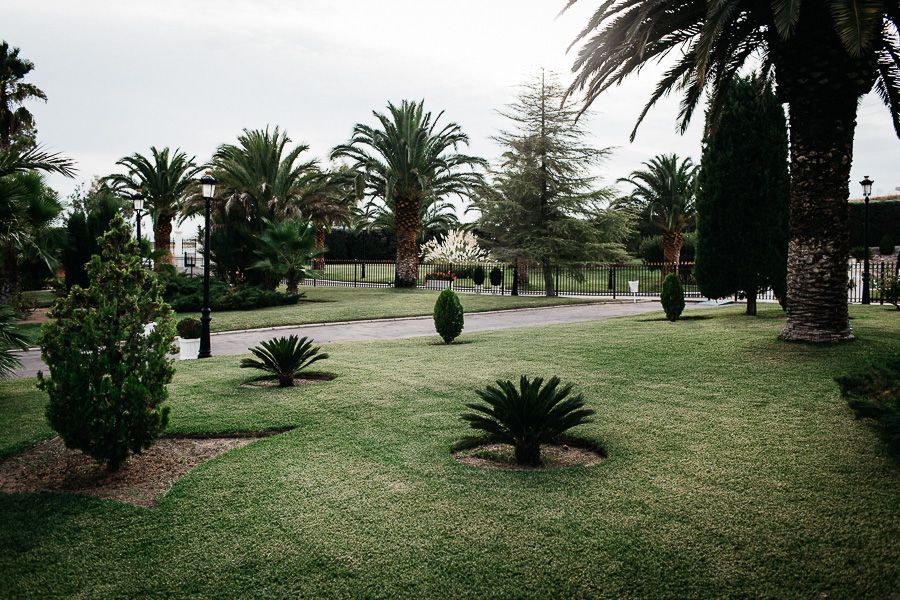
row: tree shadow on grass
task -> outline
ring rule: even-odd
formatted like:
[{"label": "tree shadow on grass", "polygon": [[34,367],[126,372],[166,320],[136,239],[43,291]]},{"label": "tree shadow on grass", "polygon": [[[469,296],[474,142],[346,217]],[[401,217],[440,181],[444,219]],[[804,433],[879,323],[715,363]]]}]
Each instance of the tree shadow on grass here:
[{"label": "tree shadow on grass", "polygon": [[[709,320],[715,317],[711,315],[689,315],[680,317],[677,321],[694,321]],[[669,320],[664,317],[655,317],[653,318],[638,319],[639,322],[665,322]]]},{"label": "tree shadow on grass", "polygon": [[442,341],[435,341],[433,340],[428,342],[428,345],[435,346],[446,346],[450,345],[454,346],[459,345],[473,344],[476,341],[466,339],[468,340],[455,340],[449,344],[447,344]]}]

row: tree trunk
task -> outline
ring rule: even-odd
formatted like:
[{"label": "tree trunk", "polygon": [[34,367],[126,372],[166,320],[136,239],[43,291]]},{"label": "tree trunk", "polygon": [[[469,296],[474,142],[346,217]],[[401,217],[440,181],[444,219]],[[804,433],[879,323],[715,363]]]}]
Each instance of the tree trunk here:
[{"label": "tree trunk", "polygon": [[279,381],[279,387],[294,387],[294,376],[292,373],[285,375],[279,375],[278,379]]},{"label": "tree trunk", "polygon": [[294,294],[298,293],[298,278],[293,270],[286,276],[286,293],[290,294]]},{"label": "tree trunk", "polygon": [[746,310],[746,315],[751,316],[757,316],[757,299],[758,291],[755,287],[746,291],[746,297],[747,301]]},{"label": "tree trunk", "polygon": [[673,265],[677,266],[680,261],[680,253],[683,243],[683,234],[679,231],[664,231],[662,238],[663,240],[663,246],[664,262],[668,263],[667,269]]},{"label": "tree trunk", "polygon": [[515,459],[518,464],[529,466],[539,466],[541,462],[540,459],[540,448],[539,444],[527,444],[524,443],[515,445]]},{"label": "tree trunk", "polygon": [[548,297],[552,297],[556,295],[552,266],[548,257],[541,260],[545,289],[545,295]]},{"label": "tree trunk", "polygon": [[[324,253],[325,245],[325,231],[323,226],[317,226],[315,233],[315,247],[317,252]],[[325,261],[324,254],[318,254],[313,260],[313,269],[321,271],[325,269]]]},{"label": "tree trunk", "polygon": [[528,266],[529,268],[529,261],[523,258],[516,258],[516,266],[518,270],[519,280],[519,285],[527,288],[529,281]]},{"label": "tree trunk", "polygon": [[402,288],[413,288],[417,286],[418,272],[418,255],[419,251],[417,239],[420,218],[419,207],[419,198],[397,198],[395,209],[396,235],[397,240],[395,287]]},{"label": "tree trunk", "polygon": [[173,257],[170,250],[170,243],[172,228],[172,216],[162,214],[157,216],[154,226],[154,250],[163,250],[163,254],[156,258],[155,262],[157,271],[162,265],[169,265],[173,264]]}]

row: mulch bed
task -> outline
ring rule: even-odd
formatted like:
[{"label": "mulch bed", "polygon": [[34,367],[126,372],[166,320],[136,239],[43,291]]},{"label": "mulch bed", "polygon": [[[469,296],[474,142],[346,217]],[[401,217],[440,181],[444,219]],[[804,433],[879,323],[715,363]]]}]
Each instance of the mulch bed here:
[{"label": "mulch bed", "polygon": [[271,432],[215,437],[166,437],[159,439],[153,447],[139,455],[132,455],[116,472],[110,472],[80,451],[67,449],[58,436],[0,462],[0,493],[65,492],[100,497],[144,507],[154,507],[175,482],[196,466],[233,449],[243,447]]},{"label": "mulch bed", "polygon": [[543,464],[539,467],[528,467],[515,464],[513,446],[506,444],[492,443],[477,446],[453,453],[455,457],[461,463],[480,468],[487,469],[518,470],[539,470],[572,467],[580,465],[585,466],[592,466],[600,463],[603,457],[599,452],[593,449],[567,444],[541,444],[541,458]]}]

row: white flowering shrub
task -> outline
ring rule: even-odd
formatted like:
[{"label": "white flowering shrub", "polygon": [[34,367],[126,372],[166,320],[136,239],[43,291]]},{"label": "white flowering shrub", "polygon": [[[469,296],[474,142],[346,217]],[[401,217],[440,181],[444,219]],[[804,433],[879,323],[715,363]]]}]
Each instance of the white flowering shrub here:
[{"label": "white flowering shrub", "polygon": [[484,262],[492,260],[489,252],[479,246],[476,236],[469,232],[461,230],[450,230],[444,238],[430,240],[422,246],[423,258],[424,262],[455,262],[459,263],[470,262]]}]

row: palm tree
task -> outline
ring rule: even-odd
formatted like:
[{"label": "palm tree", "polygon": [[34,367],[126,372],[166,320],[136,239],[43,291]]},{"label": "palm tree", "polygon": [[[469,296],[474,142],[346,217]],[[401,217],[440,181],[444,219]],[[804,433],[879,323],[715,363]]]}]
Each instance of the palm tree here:
[{"label": "palm tree", "polygon": [[[787,322],[781,334],[782,339],[823,342],[852,339],[847,307],[846,274],[848,255],[848,186],[859,97],[874,88],[889,109],[895,129],[900,137],[900,5],[894,0],[719,0],[713,3],[708,0],[629,0],[621,2],[603,2],[574,43],[583,42],[573,67],[576,76],[568,92],[584,91],[586,108],[604,91],[647,65],[671,54],[676,60],[660,80],[638,120],[638,125],[654,102],[674,90],[684,92],[679,120],[684,130],[707,87],[710,93],[710,112],[714,122],[721,111],[730,83],[749,60],[761,66],[761,86],[774,77],[779,98],[789,105],[791,149],[791,194],[787,292]],[[579,0],[567,0],[567,9]]]},{"label": "palm tree", "polygon": [[0,150],[10,149],[13,139],[28,136],[33,133],[34,123],[33,115],[22,105],[29,99],[38,99],[46,101],[46,94],[35,85],[23,82],[24,77],[34,69],[34,63],[19,56],[20,48],[10,48],[6,41],[0,43]]},{"label": "palm tree", "polygon": [[172,257],[169,247],[173,220],[179,212],[184,202],[191,194],[196,193],[196,178],[203,168],[197,165],[195,156],[190,158],[177,147],[173,152],[167,147],[159,150],[155,147],[150,147],[150,158],[138,153],[120,159],[116,164],[128,169],[126,174],[112,174],[105,179],[115,191],[124,191],[130,194],[139,192],[144,194],[146,203],[154,223],[154,239],[158,253],[157,266],[172,263]]},{"label": "palm tree", "polygon": [[[428,238],[462,227],[455,212],[455,207],[451,201],[432,196],[420,202],[420,214],[417,235],[417,242],[422,243]],[[394,202],[387,202],[373,201],[367,206],[370,223],[370,228],[378,230],[395,231],[396,226]]]},{"label": "palm tree", "polygon": [[299,208],[301,214],[311,222],[315,229],[315,247],[318,255],[314,260],[314,268],[320,270],[324,269],[325,235],[334,227],[350,227],[355,214],[356,203],[358,198],[356,174],[346,167],[332,170],[321,172],[304,192]]},{"label": "palm tree", "polygon": [[424,111],[424,102],[403,101],[399,106],[388,103],[388,114],[372,112],[379,123],[378,127],[356,124],[350,143],[337,146],[332,152],[332,158],[347,157],[356,163],[351,167],[357,171],[366,173],[366,194],[393,206],[397,244],[395,286],[400,287],[416,287],[418,275],[418,251],[417,236],[421,219],[422,201],[429,198],[442,198],[452,194],[466,196],[483,184],[482,175],[473,169],[487,166],[484,160],[456,152],[459,146],[468,144],[468,138],[456,123],[438,124],[443,113],[436,116]]},{"label": "palm tree", "polygon": [[264,220],[266,228],[259,236],[260,248],[255,252],[259,258],[252,267],[261,270],[275,279],[275,285],[282,279],[286,280],[287,293],[297,294],[299,279],[313,276],[306,268],[311,258],[317,255],[314,229],[307,220],[297,217],[276,221]]},{"label": "palm tree", "polygon": [[680,160],[676,154],[656,156],[644,163],[645,169],[633,171],[627,178],[623,178],[618,181],[630,183],[634,188],[630,196],[617,203],[619,207],[626,208],[643,215],[656,227],[662,231],[664,262],[675,265],[679,263],[684,231],[693,221],[695,214],[695,178],[697,170],[689,157]]}]

